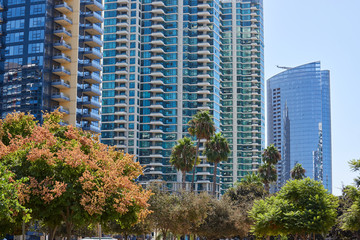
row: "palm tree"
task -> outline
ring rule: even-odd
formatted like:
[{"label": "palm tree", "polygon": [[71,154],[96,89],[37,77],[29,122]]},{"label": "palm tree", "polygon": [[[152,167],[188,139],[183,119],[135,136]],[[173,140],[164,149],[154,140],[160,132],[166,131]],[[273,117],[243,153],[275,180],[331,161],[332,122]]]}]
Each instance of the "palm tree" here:
[{"label": "palm tree", "polygon": [[243,183],[249,185],[253,184],[254,185],[261,186],[262,188],[263,184],[262,179],[259,175],[259,174],[252,172],[254,173],[248,174],[243,178],[241,179],[241,183]]},{"label": "palm tree", "polygon": [[300,163],[297,163],[291,171],[291,178],[293,179],[300,180],[304,178],[305,178],[305,174],[306,170],[304,169]]},{"label": "palm tree", "polygon": [[277,179],[277,171],[275,166],[276,165],[264,163],[266,164],[261,165],[258,170],[260,178],[261,178],[264,185],[265,191],[269,192],[270,188],[270,183],[275,182]]},{"label": "palm tree", "polygon": [[179,140],[178,140],[177,144],[173,147],[172,152],[170,157],[170,161],[171,165],[182,172],[182,188],[185,189],[185,186],[186,172],[191,171],[194,165],[196,148],[190,138],[186,137],[183,138]]},{"label": "palm tree", "polygon": [[260,166],[258,170],[263,182],[265,186],[265,189],[268,193],[270,188],[270,183],[275,182],[277,179],[277,173],[276,166],[275,166],[279,161],[281,158],[281,154],[273,144],[269,145],[264,151],[262,155],[262,160],[264,164]]},{"label": "palm tree", "polygon": [[219,162],[224,161],[227,159],[230,152],[230,148],[228,143],[225,137],[222,136],[221,133],[218,133],[211,137],[210,141],[206,142],[205,145],[204,155],[206,155],[208,163],[209,162],[210,162],[214,163],[213,184],[213,195],[216,196],[216,182],[217,166]]},{"label": "palm tree", "polygon": [[[196,155],[195,159],[198,159],[199,155],[199,152],[200,140],[203,139],[209,140],[212,135],[213,135],[215,131],[215,127],[210,115],[208,111],[201,111],[196,114],[193,117],[188,123],[189,127],[188,130],[191,136],[196,137],[197,139],[196,151]],[[192,178],[191,191],[195,190],[194,189],[195,172],[197,163],[195,162],[193,169],[193,174]]]}]

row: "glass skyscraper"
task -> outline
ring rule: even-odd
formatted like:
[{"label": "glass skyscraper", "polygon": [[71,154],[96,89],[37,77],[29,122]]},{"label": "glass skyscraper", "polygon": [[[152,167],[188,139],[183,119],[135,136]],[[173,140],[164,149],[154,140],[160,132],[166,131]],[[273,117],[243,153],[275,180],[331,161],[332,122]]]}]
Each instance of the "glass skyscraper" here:
[{"label": "glass skyscraper", "polygon": [[[138,162],[149,167],[140,181],[164,181],[169,189],[177,189],[182,176],[169,165],[171,150],[177,140],[187,135],[187,123],[196,112],[202,110],[209,110],[218,131],[222,131],[231,144],[232,152],[228,162],[223,164],[218,173],[218,192],[228,187],[247,173],[257,168],[264,143],[264,118],[263,45],[262,0],[225,1],[210,0],[107,0],[105,4],[104,17],[104,41],[102,113],[102,142],[135,155]],[[196,168],[196,191],[211,191],[213,167],[201,157],[202,161]],[[191,182],[191,173],[185,179]]]},{"label": "glass skyscraper", "polygon": [[313,178],[322,182],[330,192],[332,188],[331,157],[331,126],[330,103],[330,78],[328,70],[321,70],[320,62],[314,62],[288,69],[274,76],[267,81],[267,102],[268,144],[274,144],[279,150],[282,156],[281,160],[277,167],[278,173],[278,180],[276,186],[277,191],[290,177],[290,172],[296,163],[302,164],[306,171],[306,176]]},{"label": "glass skyscraper", "polygon": [[103,20],[102,14],[103,6],[101,1],[95,0],[70,0],[66,1],[50,0],[3,0],[1,6],[1,32],[0,39],[1,47],[0,52],[1,56],[0,67],[1,72],[0,79],[0,114],[2,118],[13,111],[31,112],[41,123],[42,117],[42,111],[51,111],[58,108],[65,114],[64,123],[75,125],[94,132],[100,132],[100,90],[102,65],[101,64],[102,54],[100,50],[103,44],[101,38],[103,31],[101,27]]}]

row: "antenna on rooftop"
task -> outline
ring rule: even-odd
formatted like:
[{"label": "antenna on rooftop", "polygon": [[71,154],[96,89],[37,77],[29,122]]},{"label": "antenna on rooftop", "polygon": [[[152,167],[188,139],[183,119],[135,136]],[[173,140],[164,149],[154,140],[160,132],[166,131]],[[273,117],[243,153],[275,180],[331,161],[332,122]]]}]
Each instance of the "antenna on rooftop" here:
[{"label": "antenna on rooftop", "polygon": [[293,67],[289,67],[276,65],[277,68],[284,69],[288,70],[292,68]]}]

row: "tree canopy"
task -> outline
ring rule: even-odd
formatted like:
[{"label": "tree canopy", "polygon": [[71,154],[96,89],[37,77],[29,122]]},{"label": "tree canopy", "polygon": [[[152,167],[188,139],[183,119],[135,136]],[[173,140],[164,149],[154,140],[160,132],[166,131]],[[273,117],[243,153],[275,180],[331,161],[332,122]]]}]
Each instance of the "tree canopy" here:
[{"label": "tree canopy", "polygon": [[31,116],[20,113],[9,114],[0,124],[0,135],[3,139],[0,143],[0,161],[8,166],[14,174],[14,179],[30,179],[19,186],[19,202],[27,208],[32,210],[31,217],[41,221],[55,232],[60,225],[65,224],[68,238],[69,239],[75,227],[90,223],[105,222],[112,220],[136,222],[147,215],[147,201],[150,196],[150,192],[145,190],[134,181],[142,173],[141,166],[133,161],[133,157],[101,143],[89,133],[76,128],[70,125],[66,126],[61,125],[62,114],[57,111],[50,114],[44,114],[44,121],[42,125],[36,124]]},{"label": "tree canopy", "polygon": [[336,210],[338,203],[338,199],[326,191],[321,183],[307,177],[306,179],[289,181],[279,192],[278,195],[269,197],[264,200],[255,201],[254,205],[250,212],[250,216],[253,220],[252,232],[258,236],[263,236],[292,235],[296,238],[300,236],[305,239],[312,234],[324,234],[328,232],[335,223],[337,215]]}]

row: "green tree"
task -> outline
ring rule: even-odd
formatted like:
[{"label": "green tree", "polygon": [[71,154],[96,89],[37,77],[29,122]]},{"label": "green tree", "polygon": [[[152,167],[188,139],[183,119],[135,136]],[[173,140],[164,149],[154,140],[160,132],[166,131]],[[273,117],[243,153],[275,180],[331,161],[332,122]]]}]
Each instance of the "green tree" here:
[{"label": "green tree", "polygon": [[6,234],[14,234],[15,232],[20,230],[23,221],[28,221],[30,216],[29,214],[29,210],[19,203],[19,194],[18,190],[22,182],[26,182],[26,179],[18,180],[13,180],[14,174],[11,172],[0,162],[0,238],[4,238]]},{"label": "green tree", "polygon": [[74,229],[85,224],[111,221],[111,220],[136,222],[147,214],[147,201],[151,193],[143,190],[134,180],[142,173],[140,165],[132,161],[132,156],[116,151],[112,147],[102,144],[90,134],[72,126],[60,126],[62,114],[57,111],[51,114],[45,114],[43,126],[35,125],[26,135],[11,134],[17,129],[18,119],[24,118],[22,114],[11,114],[3,121],[8,124],[0,124],[0,136],[9,135],[9,140],[0,143],[0,161],[7,164],[14,173],[14,179],[28,178],[30,180],[22,183],[19,189],[19,201],[27,208],[32,210],[31,217],[42,222],[51,230],[50,238],[53,238],[57,229],[64,224],[67,232],[67,238],[70,239]]},{"label": "green tree", "polygon": [[262,159],[263,163],[258,169],[259,175],[262,179],[263,182],[265,186],[265,190],[269,192],[270,186],[271,183],[276,181],[277,179],[277,174],[276,165],[281,158],[281,156],[279,152],[276,147],[272,144],[271,145],[267,147],[264,151],[262,155]]},{"label": "green tree", "polygon": [[252,232],[259,237],[283,235],[281,236],[292,235],[297,240],[299,236],[303,239],[307,239],[316,234],[326,234],[335,223],[337,215],[336,209],[338,205],[338,199],[326,190],[321,183],[309,178],[304,179],[289,181],[279,192],[277,196],[273,196],[269,197],[264,200],[259,200],[255,201],[254,205],[250,212],[250,216],[253,220]]},{"label": "green tree", "polygon": [[250,173],[252,174],[247,174],[246,176],[241,179],[240,183],[243,183],[247,185],[253,184],[263,187],[263,185],[261,177],[260,178],[259,174],[255,173]]},{"label": "green tree", "polygon": [[291,178],[293,179],[300,180],[304,178],[305,178],[305,174],[306,170],[304,169],[300,163],[297,163],[291,171]]},{"label": "green tree", "polygon": [[239,237],[241,239],[247,235],[248,231],[248,227],[246,221],[246,217],[240,209],[231,203],[228,198],[223,198],[219,200],[215,198],[211,198],[207,204],[209,205],[206,218],[203,223],[202,223],[195,229],[194,233],[201,237],[209,240]]},{"label": "green tree", "polygon": [[206,142],[205,145],[204,155],[206,155],[207,159],[207,161],[212,163],[214,164],[213,183],[213,187],[212,191],[214,196],[216,196],[216,185],[217,165],[222,161],[228,160],[227,159],[230,152],[230,148],[227,140],[220,134],[222,133],[218,133],[216,134],[210,138],[210,141]]},{"label": "green tree", "polygon": [[[210,115],[208,111],[201,111],[196,114],[193,117],[188,123],[189,127],[188,130],[191,136],[196,137],[197,139],[196,152],[195,159],[199,159],[199,152],[200,140],[203,139],[209,140],[211,136],[215,133],[215,127]],[[193,172],[191,188],[192,192],[194,189],[195,173],[197,164],[195,163],[193,168]]]},{"label": "green tree", "polygon": [[[345,230],[355,231],[359,231],[360,229],[360,192],[359,187],[360,179],[356,178],[354,183],[358,186],[356,187],[352,186],[348,186],[348,187],[344,189],[344,193],[351,202],[351,205],[346,209],[345,210],[344,214],[342,215],[340,219],[341,223],[341,228]],[[354,171],[359,171],[360,169],[360,160],[352,160],[348,163],[350,164],[350,168]]]},{"label": "green tree", "polygon": [[193,168],[195,163],[195,159],[196,149],[193,143],[190,138],[185,137],[179,140],[178,140],[177,144],[173,147],[172,152],[170,158],[170,162],[173,167],[174,165],[176,169],[181,171],[182,173],[182,188],[185,189],[186,172],[191,171]]},{"label": "green tree", "polygon": [[159,186],[153,185],[150,187],[153,193],[154,194],[150,197],[149,204],[150,204],[149,209],[152,212],[148,215],[147,219],[150,223],[151,228],[157,232],[159,231],[163,237],[163,240],[166,240],[166,236],[172,231],[178,227],[177,222],[174,217],[174,208],[179,204],[179,200],[178,196],[174,194],[170,194],[169,192],[161,191]]}]

